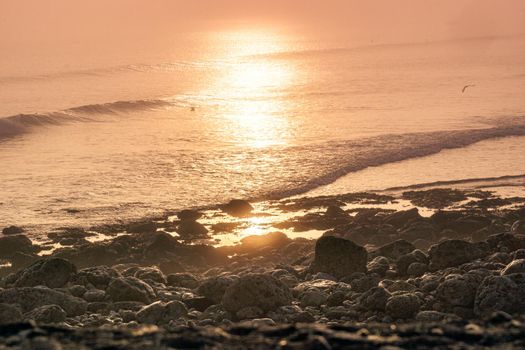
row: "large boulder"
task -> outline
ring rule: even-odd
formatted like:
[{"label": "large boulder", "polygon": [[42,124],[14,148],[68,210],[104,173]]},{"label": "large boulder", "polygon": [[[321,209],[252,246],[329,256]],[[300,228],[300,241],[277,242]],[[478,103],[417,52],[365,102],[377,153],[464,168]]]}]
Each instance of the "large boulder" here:
[{"label": "large boulder", "polygon": [[120,277],[112,280],[107,287],[106,293],[110,298],[112,300],[116,302],[121,301],[135,301],[149,304],[155,296],[155,293],[151,286],[144,282],[134,277]]},{"label": "large boulder", "polygon": [[315,257],[311,267],[313,272],[324,272],[339,278],[350,275],[356,272],[366,272],[368,254],[365,248],[356,244],[349,240],[331,236],[323,236],[317,240],[315,248]]},{"label": "large boulder", "polygon": [[66,285],[76,271],[76,266],[64,259],[58,258],[50,258],[37,261],[31,265],[10,276],[7,282],[16,287],[31,287],[41,285],[51,288],[60,288]]},{"label": "large boulder", "polygon": [[223,307],[228,311],[235,313],[240,310],[247,307],[258,307],[264,312],[275,311],[278,307],[291,304],[292,298],[292,294],[289,288],[283,283],[277,279],[269,275],[261,274],[248,274],[241,277],[230,286],[226,290],[223,297],[222,302]]},{"label": "large boulder", "polygon": [[443,282],[439,284],[438,288],[436,290],[436,295],[443,304],[449,309],[456,307],[461,307],[472,308],[473,306],[476,294],[477,288],[480,282],[478,276],[471,274],[459,275],[461,274],[452,274],[447,276]]},{"label": "large boulder", "polygon": [[0,292],[0,303],[15,304],[19,304],[21,307],[23,312],[27,312],[39,307],[47,305],[58,305],[65,311],[68,316],[72,317],[84,314],[87,308],[87,304],[84,300],[56,290],[41,286],[31,287],[13,288],[2,290]]},{"label": "large boulder", "polygon": [[450,267],[454,267],[469,262],[487,255],[487,251],[480,243],[471,243],[461,240],[445,240],[432,246],[429,251],[429,255],[430,263],[429,267],[432,272]]}]

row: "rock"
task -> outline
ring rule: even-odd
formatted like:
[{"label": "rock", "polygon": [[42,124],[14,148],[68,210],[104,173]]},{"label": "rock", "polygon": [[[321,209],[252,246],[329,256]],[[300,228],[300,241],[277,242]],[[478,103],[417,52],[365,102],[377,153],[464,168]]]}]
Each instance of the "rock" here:
[{"label": "rock", "polygon": [[392,259],[397,259],[403,255],[407,254],[416,249],[413,244],[405,240],[397,240],[393,242],[382,246],[373,252],[373,255],[378,256],[383,256]]},{"label": "rock", "polygon": [[331,307],[335,306],[339,306],[342,305],[345,300],[347,300],[346,293],[342,291],[335,291],[334,293],[330,294],[327,300],[326,299],[326,304]]},{"label": "rock", "polygon": [[[167,284],[171,286],[188,288],[192,289],[196,288],[199,284],[199,280],[193,275],[189,273],[176,273],[172,274],[167,275]],[[222,295],[221,298],[222,300]]]},{"label": "rock", "polygon": [[188,312],[185,305],[179,301],[173,301],[166,303],[160,302],[162,301],[158,301],[144,307],[137,312],[136,317],[138,321],[142,323],[153,324],[164,324],[168,323],[172,320],[176,320],[187,315]]},{"label": "rock", "polygon": [[128,224],[127,231],[129,233],[152,233],[156,232],[157,228],[157,224],[153,222],[149,221],[147,222],[143,222],[133,223],[129,225]]},{"label": "rock", "polygon": [[236,314],[238,320],[255,319],[264,316],[264,313],[260,308],[256,307],[246,307],[244,308],[239,310]]},{"label": "rock", "polygon": [[250,215],[254,208],[252,207],[250,203],[244,200],[237,199],[233,199],[228,203],[222,206],[221,209],[228,214],[232,216],[239,217],[244,217]]},{"label": "rock", "polygon": [[415,262],[411,264],[410,264],[407,270],[407,274],[410,276],[417,277],[422,276],[428,269],[428,265],[424,263],[419,262]]},{"label": "rock", "polygon": [[35,252],[36,250],[32,243],[30,239],[24,235],[12,235],[10,236],[4,236],[0,237],[0,257],[8,257],[12,256],[15,252],[30,253]]},{"label": "rock", "polygon": [[525,220],[521,219],[523,220],[518,220],[514,222],[511,228],[511,232],[514,234],[525,235]]},{"label": "rock", "polygon": [[360,293],[365,292],[374,287],[377,287],[381,279],[378,275],[372,274],[368,274],[370,275],[364,275],[360,277],[352,279],[349,283],[353,291]]},{"label": "rock", "polygon": [[83,300],[61,292],[57,290],[50,289],[42,286],[32,287],[13,288],[2,290],[0,292],[0,303],[17,304],[21,306],[23,312],[27,312],[41,306],[50,305],[57,305],[64,309],[69,317],[84,314],[87,308],[87,303]]},{"label": "rock", "polygon": [[93,289],[85,292],[82,296],[83,299],[89,302],[96,302],[103,301],[105,298],[105,291],[97,289]]},{"label": "rock", "polygon": [[265,247],[272,247],[276,248],[278,247],[282,247],[290,243],[291,239],[287,237],[284,233],[280,232],[275,232],[262,235],[256,235],[248,236],[242,239],[241,238],[242,250],[251,250],[260,248]]},{"label": "rock", "polygon": [[96,288],[99,289],[105,290],[111,281],[111,280],[122,276],[120,274],[117,270],[106,266],[94,266],[96,267],[91,267],[80,270],[79,272],[72,277],[71,282],[79,285],[86,286],[90,284]]},{"label": "rock", "polygon": [[445,240],[432,246],[429,251],[429,255],[430,263],[429,267],[432,272],[450,267],[454,267],[474,260],[485,256],[487,253],[480,244],[472,243],[460,240]]},{"label": "rock", "polygon": [[217,303],[205,297],[194,297],[192,298],[188,298],[183,300],[183,301],[189,309],[194,309],[201,312],[205,311],[207,308]]},{"label": "rock", "polygon": [[414,221],[422,219],[422,217],[419,213],[417,208],[413,208],[405,211],[398,211],[388,215],[383,219],[384,224],[389,224],[398,227]]},{"label": "rock", "polygon": [[177,239],[171,235],[165,232],[156,232],[150,244],[146,247],[144,252],[147,257],[157,258],[173,252],[173,251],[181,246]]},{"label": "rock", "polygon": [[10,226],[3,228],[2,233],[2,234],[6,235],[10,235],[19,234],[23,233],[24,231],[21,227],[15,226]]},{"label": "rock", "polygon": [[397,294],[399,295],[394,295],[389,298],[386,304],[386,313],[394,319],[409,319],[414,317],[419,312],[420,304],[419,298],[413,294]]},{"label": "rock", "polygon": [[402,276],[407,275],[409,266],[414,263],[421,263],[426,266],[429,262],[428,258],[421,250],[415,250],[398,258],[396,262],[397,270],[398,274]]},{"label": "rock", "polygon": [[449,320],[455,320],[453,321],[460,320],[458,316],[451,314],[430,310],[425,310],[427,311],[420,311],[416,316],[416,320],[422,322],[437,322]]},{"label": "rock", "polygon": [[522,297],[522,292],[525,285],[517,283],[509,277],[516,274],[504,276],[489,276],[484,279],[478,289],[475,297],[474,312],[479,316],[487,316],[497,311],[503,311],[512,314],[518,314],[525,311],[525,302]]},{"label": "rock", "polygon": [[202,213],[199,212],[195,210],[181,210],[177,215],[178,218],[182,221],[196,221],[202,217]]},{"label": "rock", "polygon": [[389,262],[387,258],[383,256],[377,256],[371,261],[367,264],[367,269],[369,273],[375,273],[379,275],[380,276],[384,276],[387,270],[388,272],[390,263]]},{"label": "rock", "polygon": [[472,307],[475,299],[477,288],[480,282],[474,275],[466,275],[452,274],[447,276],[443,282],[439,284],[436,290],[436,297],[450,309],[457,306],[464,307]]},{"label": "rock", "polygon": [[358,300],[358,305],[368,310],[379,311],[385,311],[386,304],[391,295],[387,290],[382,287],[375,287],[370,289],[361,295]]},{"label": "rock", "polygon": [[146,283],[134,277],[120,277],[112,280],[109,284],[106,293],[112,301],[137,301],[149,304],[155,296],[153,289]]},{"label": "rock", "polygon": [[43,285],[52,288],[58,288],[62,287],[68,283],[72,276],[76,273],[76,266],[64,259],[58,258],[48,258],[46,259],[39,260],[26,268],[16,273],[10,280],[11,284],[16,287],[31,287],[39,285]]},{"label": "rock", "polygon": [[67,316],[65,311],[61,307],[57,305],[45,305],[34,309],[26,314],[25,317],[34,321],[40,324],[47,324],[60,323],[65,321]]},{"label": "rock", "polygon": [[319,272],[315,274],[314,274],[312,278],[314,280],[320,279],[322,280],[337,281],[337,278],[329,274],[323,272]]},{"label": "rock", "polygon": [[223,307],[228,311],[234,313],[246,307],[258,307],[265,312],[272,311],[283,305],[289,305],[292,300],[292,294],[289,288],[284,284],[275,278],[271,276],[263,274],[248,274],[242,276],[226,289],[222,301]]},{"label": "rock", "polygon": [[324,216],[332,218],[345,217],[349,216],[348,215],[343,209],[338,206],[334,205],[329,205],[331,206],[328,206],[324,214]]},{"label": "rock", "polygon": [[311,267],[313,272],[324,272],[339,278],[350,275],[356,272],[366,272],[367,258],[368,255],[366,249],[348,240],[331,236],[323,236],[317,240],[315,248],[315,256]]},{"label": "rock", "polygon": [[318,307],[326,303],[328,298],[328,294],[320,290],[313,288],[308,290],[307,290],[300,295],[299,297],[300,303],[301,301],[301,306],[305,307],[310,306]]},{"label": "rock", "polygon": [[507,275],[517,273],[525,273],[525,259],[518,259],[512,261],[501,271],[501,275]]},{"label": "rock", "polygon": [[231,277],[223,276],[218,276],[216,277],[208,278],[201,283],[197,289],[197,293],[201,295],[206,297],[214,302],[214,303],[218,304],[222,301],[225,290],[235,282]]},{"label": "rock", "polygon": [[2,325],[20,322],[22,321],[22,314],[19,308],[13,305],[3,303],[1,304],[0,305],[0,325]]},{"label": "rock", "polygon": [[135,277],[144,281],[152,281],[157,283],[161,283],[165,284],[167,282],[166,278],[162,272],[157,268],[153,267],[141,267],[134,273],[134,277]]},{"label": "rock", "polygon": [[176,230],[180,237],[185,240],[190,240],[194,239],[207,238],[208,236],[208,229],[203,225],[195,221],[186,220],[188,221],[181,221]]}]

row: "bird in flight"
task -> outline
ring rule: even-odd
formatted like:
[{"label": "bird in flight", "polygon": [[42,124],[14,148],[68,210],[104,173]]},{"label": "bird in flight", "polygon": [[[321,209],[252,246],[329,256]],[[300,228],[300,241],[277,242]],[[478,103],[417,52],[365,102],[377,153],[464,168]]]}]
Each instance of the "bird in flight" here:
[{"label": "bird in flight", "polygon": [[462,94],[463,93],[465,92],[467,88],[476,86],[473,84],[468,84],[470,85],[465,85],[462,90]]}]

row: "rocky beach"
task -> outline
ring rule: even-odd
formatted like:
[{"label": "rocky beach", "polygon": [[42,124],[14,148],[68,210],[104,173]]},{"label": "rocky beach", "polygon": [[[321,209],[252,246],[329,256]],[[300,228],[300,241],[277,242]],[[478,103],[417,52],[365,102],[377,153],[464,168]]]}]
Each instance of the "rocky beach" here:
[{"label": "rocky beach", "polygon": [[173,348],[336,349],[411,349],[440,348],[469,349],[493,347],[504,349],[525,347],[525,198],[502,196],[493,191],[477,189],[433,188],[392,193],[354,193],[332,196],[295,198],[257,203],[235,200],[220,206],[180,211],[171,215],[134,222],[88,228],[61,228],[36,239],[17,226],[5,227],[0,238],[1,277],[0,304],[0,348],[29,349],[165,349]]}]

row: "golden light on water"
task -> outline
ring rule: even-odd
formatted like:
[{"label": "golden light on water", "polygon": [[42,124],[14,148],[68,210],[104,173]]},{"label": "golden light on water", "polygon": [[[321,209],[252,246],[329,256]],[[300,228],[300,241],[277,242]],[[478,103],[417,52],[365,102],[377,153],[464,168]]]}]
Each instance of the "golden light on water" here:
[{"label": "golden light on water", "polygon": [[286,112],[286,100],[283,96],[283,92],[292,84],[296,72],[289,62],[280,61],[266,54],[286,51],[287,47],[283,39],[274,33],[258,32],[245,32],[236,34],[229,33],[226,37],[225,44],[229,45],[227,50],[231,59],[218,79],[214,82],[216,91],[223,100],[228,101],[228,111],[225,115],[225,121],[232,134],[232,138],[247,146],[257,148],[282,144],[286,144],[286,136],[290,131],[289,121]]}]

